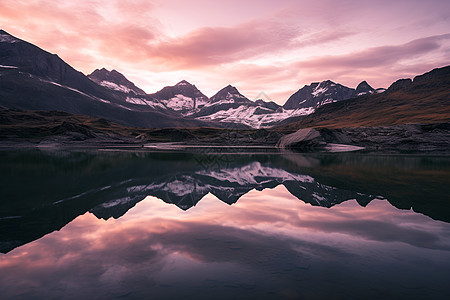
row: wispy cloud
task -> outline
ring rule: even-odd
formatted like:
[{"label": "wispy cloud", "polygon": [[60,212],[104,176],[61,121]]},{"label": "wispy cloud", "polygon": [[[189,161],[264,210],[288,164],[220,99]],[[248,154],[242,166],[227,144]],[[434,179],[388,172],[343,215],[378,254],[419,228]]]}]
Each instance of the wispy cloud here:
[{"label": "wispy cloud", "polygon": [[449,63],[450,55],[449,29],[450,23],[450,2],[438,0],[364,1],[348,0],[339,2],[328,0],[311,2],[306,0],[258,1],[191,0],[188,5],[181,0],[144,0],[122,1],[81,0],[77,1],[25,0],[0,0],[0,22],[6,31],[58,55],[77,69],[89,74],[95,68],[104,67],[118,69],[147,91],[155,91],[165,85],[172,84],[186,77],[206,90],[206,94],[214,94],[214,89],[233,82],[241,90],[256,94],[263,90],[283,103],[293,91],[310,82],[330,79],[353,87],[363,79],[376,86],[387,86],[399,77],[412,76]]},{"label": "wispy cloud", "polygon": [[450,34],[443,34],[414,40],[410,42],[400,45],[392,45],[369,48],[361,51],[341,55],[320,57],[298,62],[296,66],[303,68],[367,68],[378,67],[382,65],[391,64],[407,59],[409,59],[426,54],[438,49],[442,46],[442,41],[449,40],[450,38]]},{"label": "wispy cloud", "polygon": [[247,58],[275,52],[291,46],[296,38],[301,35],[300,29],[278,22],[265,22],[258,20],[238,25],[239,26],[227,28],[221,27],[207,27],[201,28],[181,37],[162,42],[153,49],[152,53],[169,64],[173,64],[180,67],[190,67],[206,65],[228,63]]}]

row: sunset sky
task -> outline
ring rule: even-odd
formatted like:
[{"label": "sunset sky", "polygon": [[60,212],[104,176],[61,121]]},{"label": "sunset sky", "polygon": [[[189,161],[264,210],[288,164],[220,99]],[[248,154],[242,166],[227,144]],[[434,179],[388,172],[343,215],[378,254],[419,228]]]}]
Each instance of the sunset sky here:
[{"label": "sunset sky", "polygon": [[173,85],[184,79],[194,84],[209,97],[228,84],[234,85],[248,98],[253,99],[263,91],[274,101],[283,104],[291,94],[306,84],[327,79],[352,87],[366,79],[374,88],[387,87],[396,79],[410,77],[450,64],[450,1],[446,0],[380,0],[376,1],[352,0],[335,1],[271,0],[190,0],[110,1],[92,0],[60,1],[39,0],[0,0],[0,28],[59,56],[75,68],[87,74],[98,68],[116,69],[148,93],[153,93],[167,85]]}]

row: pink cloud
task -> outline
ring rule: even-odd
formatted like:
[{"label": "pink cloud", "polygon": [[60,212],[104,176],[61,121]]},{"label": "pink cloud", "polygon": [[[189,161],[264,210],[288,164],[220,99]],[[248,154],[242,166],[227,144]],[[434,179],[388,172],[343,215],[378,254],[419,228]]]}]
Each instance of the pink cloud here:
[{"label": "pink cloud", "polygon": [[174,65],[178,67],[192,67],[206,65],[210,65],[234,62],[234,61],[284,49],[291,46],[293,40],[302,34],[297,28],[277,22],[264,21],[258,20],[227,28],[223,27],[208,27],[200,28],[182,37],[170,39],[159,44],[151,51],[151,55],[157,56],[162,61],[170,65]]},{"label": "pink cloud", "polygon": [[[90,0],[70,1],[30,0],[1,0],[0,5],[0,20],[5,30],[50,52],[56,53],[75,68],[87,73],[98,67],[113,68],[134,76],[137,85],[147,90],[150,81],[169,85],[175,82],[174,77],[195,76],[191,81],[204,84],[206,91],[232,83],[242,90],[255,95],[263,90],[282,104],[293,91],[310,82],[329,79],[354,87],[359,81],[366,80],[376,86],[386,86],[400,77],[416,75],[449,62],[448,39],[449,1],[433,1],[433,5],[418,1],[378,1],[374,2],[342,1],[337,6],[335,1],[263,1],[253,2],[192,0],[188,6],[185,2],[172,0],[162,1],[157,0],[111,1]],[[160,13],[163,6],[169,9],[169,14]],[[236,15],[227,16],[237,8]],[[163,86],[151,86],[152,91]],[[412,9],[405,10],[405,4]]]},{"label": "pink cloud", "polygon": [[445,53],[445,45],[450,38],[450,34],[443,34],[417,39],[403,44],[374,47],[361,50],[357,52],[352,52],[341,55],[314,57],[310,59],[296,62],[294,65],[298,71],[297,77],[306,84],[312,81],[318,81],[329,79],[353,87],[363,80],[367,80],[368,82],[376,87],[387,87],[394,81],[400,78],[412,77],[430,70],[436,67],[444,66],[446,60],[438,52]]},{"label": "pink cloud", "polygon": [[297,66],[304,68],[315,68],[319,67],[338,68],[366,68],[377,67],[381,65],[392,64],[402,60],[423,55],[438,49],[441,47],[441,41],[450,39],[450,34],[443,34],[414,40],[405,44],[393,46],[383,46],[370,48],[357,52],[334,56],[328,56],[310,59],[306,61],[297,62]]}]

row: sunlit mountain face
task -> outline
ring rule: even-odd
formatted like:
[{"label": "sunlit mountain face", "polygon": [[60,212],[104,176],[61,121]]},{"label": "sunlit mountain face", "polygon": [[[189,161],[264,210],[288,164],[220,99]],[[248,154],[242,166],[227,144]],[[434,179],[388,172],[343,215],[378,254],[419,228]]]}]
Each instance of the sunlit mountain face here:
[{"label": "sunlit mountain face", "polygon": [[189,152],[105,151],[57,152],[25,151],[1,152],[0,161],[1,175],[0,240],[0,287],[5,298],[33,299],[94,297],[99,300],[120,297],[128,299],[144,298],[151,295],[160,299],[210,299],[211,295],[219,299],[236,298],[287,299],[312,296],[326,298],[333,294],[375,298],[381,295],[391,298],[425,298],[445,299],[450,257],[450,211],[447,200],[450,162],[447,157],[347,154],[300,154],[231,150],[225,153],[203,149]]}]

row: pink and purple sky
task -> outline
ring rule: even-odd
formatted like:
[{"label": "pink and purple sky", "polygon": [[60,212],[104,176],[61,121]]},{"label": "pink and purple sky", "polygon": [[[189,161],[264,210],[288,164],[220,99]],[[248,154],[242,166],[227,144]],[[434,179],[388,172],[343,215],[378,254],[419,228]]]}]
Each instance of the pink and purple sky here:
[{"label": "pink and purple sky", "polygon": [[291,94],[306,84],[329,79],[351,87],[366,79],[374,88],[387,87],[396,79],[411,77],[450,64],[450,0],[380,0],[376,1],[362,0],[277,0],[148,0],[121,1],[83,0],[70,1],[36,0],[0,0],[0,27],[10,33],[58,55],[75,68],[87,74],[98,68],[117,69],[149,94],[167,85],[173,85],[184,79],[194,84],[209,97],[228,84],[235,85],[247,98],[254,99],[263,91],[274,101],[283,104]]}]

